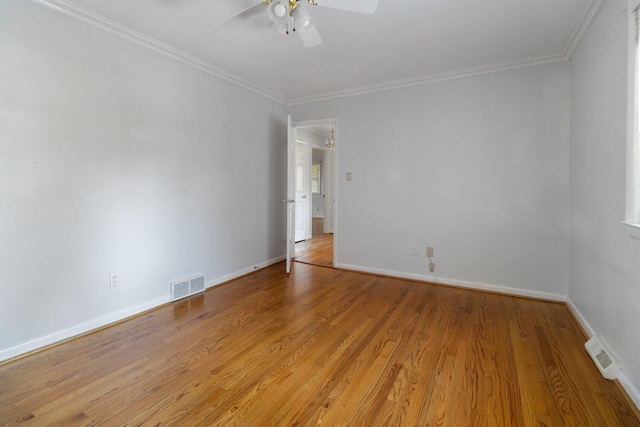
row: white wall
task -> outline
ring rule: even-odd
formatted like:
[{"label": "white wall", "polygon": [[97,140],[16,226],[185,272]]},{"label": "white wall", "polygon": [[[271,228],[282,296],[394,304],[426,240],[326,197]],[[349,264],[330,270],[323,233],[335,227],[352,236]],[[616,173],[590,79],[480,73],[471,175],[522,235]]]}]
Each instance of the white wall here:
[{"label": "white wall", "polygon": [[[0,269],[2,276],[0,307],[0,360],[168,300],[169,281],[204,272],[210,284],[281,257],[285,248],[284,206],[281,202],[286,195],[286,107],[28,1],[3,0],[0,18]],[[112,289],[107,285],[112,271],[120,274],[121,286]]]},{"label": "white wall", "polygon": [[[529,68],[439,82],[426,85],[328,101],[297,105],[292,109],[295,121],[337,116],[336,140],[338,163],[337,203],[338,207],[336,246],[339,266],[511,291],[524,294],[562,299],[566,296],[568,281],[569,153],[569,66],[565,62]],[[429,274],[425,250],[428,245],[435,248],[436,272]],[[411,244],[419,245],[420,256],[411,256]],[[346,172],[354,174],[351,183],[345,180]]]},{"label": "white wall", "polygon": [[606,2],[571,59],[572,96],[571,135],[571,219],[569,299],[591,334],[599,334],[609,344],[622,363],[626,379],[636,392],[625,385],[640,406],[640,399],[637,392],[640,388],[640,341],[638,331],[640,323],[640,240],[631,238],[637,232],[619,222],[625,219],[625,189],[627,94],[627,23],[626,2]]}]

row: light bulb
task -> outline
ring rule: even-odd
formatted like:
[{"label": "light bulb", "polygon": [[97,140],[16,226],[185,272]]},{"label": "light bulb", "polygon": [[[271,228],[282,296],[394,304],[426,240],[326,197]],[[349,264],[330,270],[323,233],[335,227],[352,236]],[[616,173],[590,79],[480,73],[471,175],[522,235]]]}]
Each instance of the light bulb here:
[{"label": "light bulb", "polygon": [[285,16],[287,12],[287,8],[281,3],[280,3],[275,6],[274,11],[275,15],[281,18]]}]

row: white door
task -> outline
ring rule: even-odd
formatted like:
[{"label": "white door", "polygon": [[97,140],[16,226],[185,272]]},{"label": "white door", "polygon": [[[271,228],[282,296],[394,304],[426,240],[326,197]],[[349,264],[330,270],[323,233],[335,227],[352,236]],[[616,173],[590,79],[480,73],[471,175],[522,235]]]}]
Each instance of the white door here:
[{"label": "white door", "polygon": [[294,229],[295,227],[294,215],[295,201],[295,144],[291,118],[289,114],[287,121],[288,130],[287,133],[287,199],[284,200],[287,206],[287,226],[286,259],[286,273],[290,273],[292,259],[295,253]]},{"label": "white door", "polygon": [[295,243],[306,239],[306,231],[307,197],[307,193],[306,189],[307,185],[307,166],[306,162],[307,156],[307,145],[296,141],[295,146]]}]

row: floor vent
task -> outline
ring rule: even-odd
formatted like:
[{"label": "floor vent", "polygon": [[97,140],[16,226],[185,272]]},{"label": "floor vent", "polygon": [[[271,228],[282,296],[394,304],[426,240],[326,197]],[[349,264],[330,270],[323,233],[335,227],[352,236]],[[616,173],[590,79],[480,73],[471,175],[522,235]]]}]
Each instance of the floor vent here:
[{"label": "floor vent", "polygon": [[585,347],[587,351],[603,376],[605,378],[609,380],[616,380],[621,366],[614,358],[610,350],[603,345],[602,341],[597,337],[595,336],[585,343]]},{"label": "floor vent", "polygon": [[204,291],[205,287],[205,275],[199,275],[177,281],[171,282],[170,286],[171,290],[171,301],[175,301],[195,294]]}]

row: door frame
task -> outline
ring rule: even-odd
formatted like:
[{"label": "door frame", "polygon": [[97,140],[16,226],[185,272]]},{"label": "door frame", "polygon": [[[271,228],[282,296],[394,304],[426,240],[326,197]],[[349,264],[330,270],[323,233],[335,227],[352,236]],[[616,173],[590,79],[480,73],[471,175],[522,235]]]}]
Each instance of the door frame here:
[{"label": "door frame", "polygon": [[[337,117],[330,117],[322,119],[302,120],[292,121],[292,129],[295,136],[296,128],[330,125],[334,125],[334,139],[335,147],[333,151],[333,155],[331,168],[332,182],[332,194],[333,202],[331,212],[332,216],[333,234],[333,265],[334,269],[338,265],[339,253],[337,244],[339,232],[338,209],[339,193],[338,186],[339,170],[338,166],[339,148],[339,121]],[[294,142],[297,138],[294,136]]]},{"label": "door frame", "polygon": [[[329,148],[311,145],[311,165],[313,165],[313,153],[316,151],[323,153],[323,163],[322,176],[321,180],[325,183],[322,190],[323,198],[323,209],[325,222],[323,220],[323,233],[328,234],[333,234],[333,214],[332,210],[333,204],[331,200],[333,197],[334,188],[333,165],[333,156],[330,156],[327,160],[327,154],[333,153]],[[313,221],[313,211],[310,215]],[[326,182],[330,182],[330,185],[326,186]],[[326,179],[326,176],[330,176],[329,180]],[[311,181],[311,177],[309,177],[310,183]],[[327,221],[327,216],[330,219]]]},{"label": "door frame", "polygon": [[286,176],[287,180],[286,197],[283,201],[286,205],[286,239],[285,262],[285,271],[288,275],[291,270],[292,261],[295,254],[295,231],[294,212],[295,194],[293,194],[295,173],[295,138],[291,115],[287,115],[287,137]]}]

